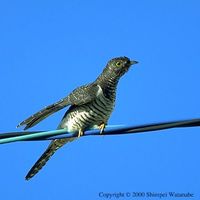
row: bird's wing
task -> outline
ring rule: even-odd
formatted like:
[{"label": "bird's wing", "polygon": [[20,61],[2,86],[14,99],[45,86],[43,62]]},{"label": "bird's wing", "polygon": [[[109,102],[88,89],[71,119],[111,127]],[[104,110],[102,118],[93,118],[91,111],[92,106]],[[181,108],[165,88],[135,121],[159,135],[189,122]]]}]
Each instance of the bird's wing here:
[{"label": "bird's wing", "polygon": [[25,130],[32,127],[37,124],[41,121],[48,117],[50,115],[56,112],[69,105],[81,105],[89,102],[95,99],[95,98],[98,94],[100,89],[102,89],[96,84],[92,83],[92,84],[85,85],[78,88],[73,91],[66,97],[53,104],[50,105],[44,108],[38,112],[34,114],[20,123],[17,127],[19,127],[25,125],[24,131]]},{"label": "bird's wing", "polygon": [[82,105],[90,102],[94,100],[102,91],[101,87],[97,84],[96,83],[92,83],[92,84],[85,85],[80,87],[71,92],[68,97],[71,105]]}]

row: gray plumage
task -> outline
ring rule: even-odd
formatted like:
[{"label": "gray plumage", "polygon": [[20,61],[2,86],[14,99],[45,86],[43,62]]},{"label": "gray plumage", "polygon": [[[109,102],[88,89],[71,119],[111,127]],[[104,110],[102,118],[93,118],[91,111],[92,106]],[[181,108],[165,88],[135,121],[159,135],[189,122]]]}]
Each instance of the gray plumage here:
[{"label": "gray plumage", "polygon": [[[18,125],[19,126],[25,125],[25,130],[32,127],[50,115],[60,110],[65,107],[70,105],[70,107],[65,114],[58,127],[58,129],[64,128],[68,131],[78,132],[78,136],[84,135],[84,131],[98,126],[102,133],[113,110],[115,104],[116,92],[117,85],[120,78],[127,72],[131,65],[136,64],[136,61],[130,61],[130,59],[126,57],[118,57],[110,60],[103,71],[100,75],[94,82],[80,87],[71,92],[68,96],[53,104],[46,107],[25,120]],[[52,141],[46,150],[34,165],[28,173],[25,180],[28,180],[34,176],[46,163],[49,159],[55,152],[55,151],[61,147],[65,144],[74,140],[75,139],[69,139],[57,139]]]}]

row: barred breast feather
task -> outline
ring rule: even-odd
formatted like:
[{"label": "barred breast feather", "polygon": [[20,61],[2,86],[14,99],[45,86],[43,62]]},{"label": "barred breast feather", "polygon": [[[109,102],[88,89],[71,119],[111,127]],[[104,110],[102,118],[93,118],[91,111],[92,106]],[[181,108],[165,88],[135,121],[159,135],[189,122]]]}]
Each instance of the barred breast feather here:
[{"label": "barred breast feather", "polygon": [[98,85],[99,89],[98,91],[97,98],[93,101],[89,103],[83,105],[77,106],[71,106],[63,118],[59,126],[59,128],[65,128],[70,132],[75,132],[81,129],[83,131],[97,126],[103,123],[105,123],[106,124],[113,110],[115,102],[115,98],[114,96],[111,98],[107,98],[104,94],[102,88]]}]

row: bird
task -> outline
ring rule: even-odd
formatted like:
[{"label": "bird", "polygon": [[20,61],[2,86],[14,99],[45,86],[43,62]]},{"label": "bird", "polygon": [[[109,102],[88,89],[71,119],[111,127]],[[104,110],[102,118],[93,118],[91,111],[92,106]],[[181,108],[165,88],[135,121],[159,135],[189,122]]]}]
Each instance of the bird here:
[{"label": "bird", "polygon": [[69,142],[71,142],[80,137],[83,136],[85,131],[94,128],[98,128],[101,134],[103,133],[104,129],[107,124],[115,105],[116,95],[117,86],[120,78],[126,73],[127,73],[131,66],[138,63],[137,61],[128,59],[128,57],[125,56],[121,57],[117,57],[109,60],[102,72],[96,79],[95,81],[85,85],[79,87],[73,90],[69,95],[62,99],[57,102],[50,105],[37,112],[20,123],[17,127],[24,126],[24,130],[25,130],[34,126],[49,116],[65,107],[69,106],[68,110],[67,110],[57,128],[58,129],[65,129],[69,132],[73,132],[77,133],[77,137],[72,138],[68,138],[56,139],[52,140],[47,148],[44,152],[39,158],[29,171],[25,177],[26,181],[30,179],[38,173],[56,151],[64,145]]}]

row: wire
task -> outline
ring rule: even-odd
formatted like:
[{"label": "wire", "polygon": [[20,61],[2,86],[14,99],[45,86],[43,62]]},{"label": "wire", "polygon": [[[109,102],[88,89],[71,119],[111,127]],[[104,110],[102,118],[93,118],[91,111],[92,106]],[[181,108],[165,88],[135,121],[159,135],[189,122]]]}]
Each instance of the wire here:
[{"label": "wire", "polygon": [[[192,119],[188,120],[183,120],[166,122],[156,123],[147,124],[135,126],[123,126],[121,125],[107,126],[102,135],[116,135],[139,133],[146,132],[155,131],[173,128],[181,128],[192,127],[196,127],[200,126],[200,119]],[[58,129],[60,130],[42,131],[30,131],[14,132],[4,133],[0,134],[0,144],[2,144],[20,141],[31,141],[46,140],[50,140],[62,138],[70,138],[77,137],[77,133],[75,133],[67,132],[66,129]],[[82,136],[100,135],[98,130],[91,130],[84,132],[86,133]]]}]

